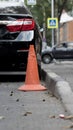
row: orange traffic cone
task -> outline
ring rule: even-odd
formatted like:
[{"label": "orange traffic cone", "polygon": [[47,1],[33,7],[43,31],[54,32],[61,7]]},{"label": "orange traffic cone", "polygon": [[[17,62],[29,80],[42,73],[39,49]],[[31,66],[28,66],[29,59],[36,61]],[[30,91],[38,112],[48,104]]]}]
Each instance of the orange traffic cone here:
[{"label": "orange traffic cone", "polygon": [[22,86],[18,88],[18,90],[25,91],[37,91],[46,90],[46,88],[40,84],[39,76],[37,62],[36,56],[35,52],[34,47],[33,45],[30,45],[28,57],[27,69],[26,72],[25,85],[22,85]]}]

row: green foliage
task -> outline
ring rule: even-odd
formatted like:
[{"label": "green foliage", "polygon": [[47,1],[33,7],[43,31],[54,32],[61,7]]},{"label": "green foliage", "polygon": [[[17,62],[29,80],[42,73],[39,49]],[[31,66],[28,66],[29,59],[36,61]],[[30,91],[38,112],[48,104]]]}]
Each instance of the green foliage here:
[{"label": "green foliage", "polygon": [[[47,29],[47,18],[50,17],[51,17],[51,0],[36,0],[37,4],[33,6],[31,5],[27,5],[27,4],[27,0],[25,0],[26,7],[27,6],[28,6],[29,9],[33,15],[33,16],[40,26],[42,28],[43,27],[43,23],[45,23],[46,38],[48,42],[51,42],[51,29]],[[54,8],[55,6],[54,11],[55,14],[54,15],[56,18],[57,16],[60,21],[60,17],[63,10],[64,8],[67,12],[68,11],[72,10],[73,2],[73,0],[54,0]]]}]

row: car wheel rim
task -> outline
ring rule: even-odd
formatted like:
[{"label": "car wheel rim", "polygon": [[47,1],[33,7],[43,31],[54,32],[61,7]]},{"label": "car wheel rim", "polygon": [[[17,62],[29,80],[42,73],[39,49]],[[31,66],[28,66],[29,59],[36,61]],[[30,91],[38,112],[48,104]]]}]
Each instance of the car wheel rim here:
[{"label": "car wheel rim", "polygon": [[44,64],[45,63],[47,64],[50,63],[51,59],[50,57],[46,55],[47,56],[43,57]]}]

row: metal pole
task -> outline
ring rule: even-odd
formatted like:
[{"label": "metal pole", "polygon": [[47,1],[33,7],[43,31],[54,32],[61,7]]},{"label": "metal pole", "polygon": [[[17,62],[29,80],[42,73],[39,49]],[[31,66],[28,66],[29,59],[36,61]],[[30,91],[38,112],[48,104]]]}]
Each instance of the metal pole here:
[{"label": "metal pole", "polygon": [[43,33],[43,39],[45,43],[46,41],[46,37],[45,30],[46,32],[45,28],[46,30],[45,25],[45,14],[46,16],[45,12],[45,8],[43,7],[42,6],[43,10],[43,30],[44,28]]},{"label": "metal pole", "polygon": [[[54,0],[51,0],[51,17],[54,18]],[[54,45],[54,29],[52,29],[52,48]]]},{"label": "metal pole", "polygon": [[54,17],[54,0],[50,1],[52,2],[51,5],[51,16]]}]

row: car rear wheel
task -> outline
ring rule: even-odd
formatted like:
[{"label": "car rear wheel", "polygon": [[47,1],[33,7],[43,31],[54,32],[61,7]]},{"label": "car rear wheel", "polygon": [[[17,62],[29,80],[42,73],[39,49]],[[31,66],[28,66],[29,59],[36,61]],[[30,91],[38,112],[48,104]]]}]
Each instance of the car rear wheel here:
[{"label": "car rear wheel", "polygon": [[45,54],[44,56],[43,54],[42,61],[43,63],[47,64],[51,63],[52,59],[52,58],[49,54]]}]

